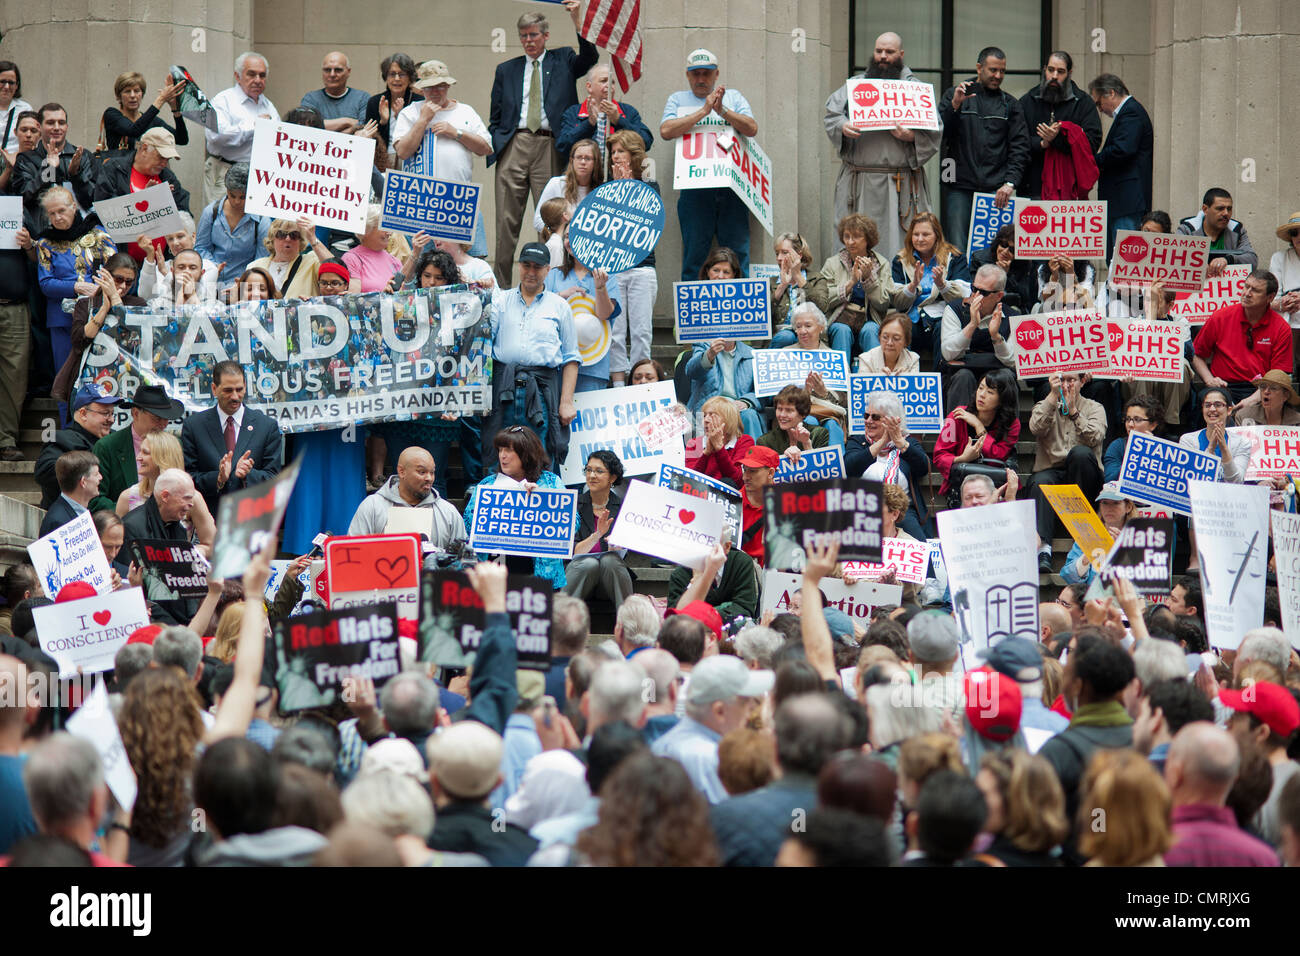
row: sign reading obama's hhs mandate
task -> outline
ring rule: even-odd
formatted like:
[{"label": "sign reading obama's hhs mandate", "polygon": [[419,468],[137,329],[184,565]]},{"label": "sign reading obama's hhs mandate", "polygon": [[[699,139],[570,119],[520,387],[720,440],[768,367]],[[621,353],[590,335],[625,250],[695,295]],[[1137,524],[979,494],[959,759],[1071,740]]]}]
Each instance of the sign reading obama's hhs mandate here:
[{"label": "sign reading obama's hhs mandate", "polygon": [[1015,203],[1016,258],[1047,259],[1059,257],[1104,259],[1106,247],[1107,205],[1105,201],[1038,201],[1016,198]]},{"label": "sign reading obama's hhs mandate", "polygon": [[1111,366],[1110,344],[1106,319],[1098,309],[1088,309],[1035,314],[1013,318],[1013,336],[1016,346],[1017,375],[1023,379],[1035,378],[1057,373],[1107,372]]},{"label": "sign reading obama's hhs mandate", "polygon": [[937,110],[937,104],[933,86],[924,82],[869,78],[855,78],[847,81],[847,96],[850,124],[861,130],[891,129],[897,126],[913,129],[937,130],[942,129]]},{"label": "sign reading obama's hhs mandate", "polygon": [[1160,281],[1168,292],[1199,292],[1204,284],[1208,266],[1209,237],[1120,230],[1116,236],[1115,254],[1110,265],[1109,282],[1115,288],[1146,288],[1153,282]]}]

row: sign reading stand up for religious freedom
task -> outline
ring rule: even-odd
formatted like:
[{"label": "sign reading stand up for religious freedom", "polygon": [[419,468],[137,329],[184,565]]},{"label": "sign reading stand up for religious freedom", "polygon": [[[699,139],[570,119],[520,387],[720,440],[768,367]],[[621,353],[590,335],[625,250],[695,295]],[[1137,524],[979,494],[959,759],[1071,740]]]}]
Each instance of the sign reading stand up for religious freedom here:
[{"label": "sign reading stand up for religious freedom", "polygon": [[413,234],[423,231],[431,236],[459,243],[473,244],[477,216],[481,214],[481,186],[473,183],[450,182],[419,174],[390,169],[386,171],[380,224],[382,228]]},{"label": "sign reading stand up for religious freedom", "polygon": [[675,326],[678,343],[708,343],[718,339],[738,340],[771,338],[770,289],[768,281],[759,279],[739,279],[735,280],[706,280],[674,283]]}]

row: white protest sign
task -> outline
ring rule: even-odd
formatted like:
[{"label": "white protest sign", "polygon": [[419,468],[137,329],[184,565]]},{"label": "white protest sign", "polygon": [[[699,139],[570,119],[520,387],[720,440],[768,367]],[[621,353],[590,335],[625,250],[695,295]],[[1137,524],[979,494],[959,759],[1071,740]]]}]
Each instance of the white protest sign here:
[{"label": "white protest sign", "polygon": [[64,584],[74,581],[86,581],[102,594],[111,589],[111,570],[94,525],[92,514],[88,511],[81,514],[75,519],[30,544],[27,549],[46,595],[53,599]]},{"label": "white protest sign", "polygon": [[919,584],[924,582],[929,556],[929,546],[926,542],[899,538],[885,538],[882,542],[883,559],[881,563],[869,562],[844,562],[843,573],[878,581],[887,571],[894,571],[898,581]]},{"label": "white protest sign", "polygon": [[1146,288],[1153,282],[1160,281],[1167,291],[1199,292],[1203,286],[1208,265],[1207,253],[1210,241],[1209,237],[1119,230],[1116,235],[1113,257],[1108,274],[1108,283],[1115,288]]},{"label": "white protest sign", "polygon": [[1095,379],[1131,377],[1136,380],[1182,382],[1185,376],[1183,345],[1188,336],[1190,326],[1184,321],[1153,320],[1138,318],[1110,318],[1106,320],[1111,360],[1108,370],[1093,373]]},{"label": "white protest sign", "polygon": [[1015,203],[1016,247],[1015,257],[1021,259],[1049,259],[1060,254],[1075,259],[1103,259],[1106,251],[1107,205],[1105,201],[1073,201],[1035,200],[1016,198]]},{"label": "white protest sign", "polygon": [[900,126],[908,129],[939,130],[943,128],[938,115],[937,104],[933,86],[925,82],[872,78],[850,78],[846,84],[847,102],[850,124],[861,130],[887,130]]},{"label": "white protest sign", "polygon": [[1272,510],[1271,515],[1276,574],[1279,591],[1281,618],[1280,624],[1293,648],[1300,649],[1300,514]]},{"label": "white protest sign", "polygon": [[941,511],[936,516],[954,612],[962,640],[980,648],[993,645],[1006,636],[1018,636],[1037,641],[1039,636],[1038,613],[1039,581],[1034,501],[1022,500],[976,507]]},{"label": "white protest sign", "polygon": [[93,203],[93,208],[105,230],[116,243],[130,242],[143,235],[153,238],[185,230],[170,185],[164,182],[139,191]]},{"label": "white protest sign", "polygon": [[1243,480],[1250,482],[1277,477],[1300,475],[1300,426],[1257,426],[1229,428],[1228,435],[1241,435],[1251,444],[1249,463]]},{"label": "white protest sign", "polygon": [[846,478],[842,445],[830,445],[825,447],[801,451],[798,463],[783,455],[773,479],[775,483],[811,481]]},{"label": "white protest sign", "polygon": [[22,196],[0,196],[0,249],[18,249],[17,233],[24,227]]},{"label": "white protest sign", "polygon": [[678,405],[659,409],[637,423],[636,430],[648,448],[655,451],[665,449],[676,441],[680,444],[679,438],[690,430],[690,419]]},{"label": "white protest sign", "polygon": [[[728,187],[739,196],[769,234],[773,234],[772,163],[756,141],[736,133],[719,117],[712,114],[678,139],[675,154],[673,188],[677,190]],[[678,115],[688,115],[695,110],[683,106]]]},{"label": "white protest sign", "polygon": [[79,670],[88,674],[113,669],[115,654],[127,641],[134,631],[150,623],[142,590],[137,587],[82,599],[43,606],[32,610],[41,649],[58,663],[61,677],[74,676]]},{"label": "white protest sign", "polygon": [[95,748],[103,765],[105,781],[119,805],[128,812],[132,809],[137,795],[137,781],[125,750],[115,718],[109,705],[106,685],[101,681],[79,709],[67,719],[66,728],[70,733],[91,743]]},{"label": "white protest sign", "polygon": [[1200,292],[1193,293],[1178,293],[1169,314],[1170,318],[1185,320],[1193,325],[1203,324],[1210,316],[1225,306],[1239,303],[1244,288],[1245,280],[1252,269],[1248,264],[1226,266],[1220,276],[1207,278]]},{"label": "white protest sign", "polygon": [[265,119],[255,124],[245,208],[248,213],[282,219],[311,218],[317,225],[352,233],[364,233],[374,155],[374,140]]},{"label": "white protest sign", "polygon": [[[902,585],[887,585],[866,581],[847,585],[842,579],[826,577],[819,582],[818,589],[822,595],[824,608],[833,608],[841,611],[856,623],[869,627],[872,612],[876,607],[901,604],[902,598]],[[776,613],[793,613],[791,605],[802,591],[802,574],[768,570],[764,574],[760,613],[770,610]]]},{"label": "white protest sign", "polygon": [[628,483],[624,500],[608,539],[609,546],[625,548],[698,570],[703,567],[706,558],[719,543],[723,525],[723,507],[718,503],[636,480]]},{"label": "white protest sign", "polygon": [[787,386],[805,387],[808,376],[814,372],[820,374],[827,390],[847,392],[849,371],[847,354],[837,349],[819,349],[815,350],[783,348],[779,349],[755,349],[754,354],[754,383],[755,395],[760,398],[774,396]]},{"label": "white protest sign", "polygon": [[1195,533],[1207,634],[1210,644],[1221,649],[1236,649],[1246,632],[1263,624],[1269,525],[1269,489],[1256,485],[1190,480],[1187,484]]},{"label": "white protest sign", "polygon": [[763,279],[779,278],[780,274],[780,268],[779,264],[771,263],[755,263],[751,261],[748,273],[748,278]]},{"label": "white protest sign", "polygon": [[1024,379],[1047,376],[1053,373],[1107,372],[1110,367],[1110,344],[1106,318],[1099,309],[1082,309],[1017,316],[1012,318],[1018,377]]},{"label": "white protest sign", "polygon": [[560,470],[561,481],[568,486],[584,483],[584,472],[589,456],[597,450],[613,451],[623,463],[626,476],[656,473],[661,463],[684,467],[685,457],[684,446],[680,441],[656,447],[648,446],[638,427],[647,417],[676,405],[677,400],[673,381],[576,393],[573,400],[578,414],[571,424],[568,450]]}]

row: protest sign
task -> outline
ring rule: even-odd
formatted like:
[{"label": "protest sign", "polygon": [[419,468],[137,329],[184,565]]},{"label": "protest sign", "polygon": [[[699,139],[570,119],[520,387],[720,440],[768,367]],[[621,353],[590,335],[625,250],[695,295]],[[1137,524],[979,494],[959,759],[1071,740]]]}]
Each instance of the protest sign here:
[{"label": "protest sign", "polygon": [[337,132],[260,118],[255,124],[245,205],[247,214],[294,220],[304,216],[311,218],[316,225],[356,234],[365,233],[374,153],[374,140]]},{"label": "protest sign", "polygon": [[1251,448],[1249,461],[1243,480],[1250,482],[1277,477],[1300,475],[1300,426],[1273,426],[1257,425],[1227,429],[1229,436],[1242,436],[1249,442]]},{"label": "protest sign", "polygon": [[740,542],[742,529],[742,505],[740,492],[726,483],[692,470],[665,464],[660,467],[655,484],[693,497],[706,499],[717,504],[722,508],[724,526],[732,528],[732,543]]},{"label": "protest sign", "polygon": [[900,582],[920,584],[924,582],[928,563],[930,547],[926,542],[899,538],[884,538],[882,545],[882,560],[878,562],[843,562],[843,574],[875,581],[891,570]]},{"label": "protest sign", "polygon": [[148,600],[157,602],[198,599],[205,597],[208,590],[208,561],[196,545],[175,540],[132,539],[131,547],[135,562],[142,570],[142,585]]},{"label": "protest sign", "polygon": [[658,448],[650,447],[642,436],[639,425],[646,417],[678,404],[672,381],[647,384],[576,393],[573,398],[577,414],[571,425],[568,451],[559,471],[562,483],[573,486],[583,483],[586,464],[591,454],[599,450],[613,451],[623,464],[625,475],[653,474],[662,463],[684,465],[684,447],[681,441],[666,443]]},{"label": "protest sign", "polygon": [[790,384],[803,389],[810,373],[820,373],[826,389],[836,391],[847,391],[849,374],[848,357],[838,349],[809,350],[785,348],[781,349],[759,349],[754,351],[754,387],[757,398],[773,396]]},{"label": "protest sign", "polygon": [[174,308],[120,307],[111,312],[87,356],[77,384],[93,381],[113,395],[130,396],[140,384],[160,384],[192,414],[214,405],[210,370],[219,361],[234,360],[247,370],[246,404],[273,417],[285,432],[303,432],[454,412],[477,415],[491,409],[491,292],[462,285],[390,294],[381,293],[225,305],[209,303]]},{"label": "protest sign", "polygon": [[1140,595],[1167,595],[1173,589],[1172,574],[1173,520],[1168,518],[1131,517],[1120,531],[1106,559],[1106,565],[1118,576],[1132,581]]},{"label": "protest sign", "polygon": [[390,601],[394,602],[400,619],[415,620],[418,616],[419,573],[422,562],[422,542],[419,534],[387,534],[360,536],[337,536],[329,538],[324,545],[325,572],[329,585],[328,605],[331,610],[377,604]]},{"label": "protest sign", "polygon": [[96,684],[95,688],[79,709],[66,719],[66,728],[68,732],[91,743],[99,755],[106,783],[120,807],[129,812],[133,807],[138,792],[136,780],[108,699],[107,684],[101,681]]},{"label": "protest sign", "polygon": [[[277,596],[280,588],[287,580],[288,571],[293,562],[288,560],[278,560],[271,561],[271,573],[264,588],[263,597],[265,603],[271,604]],[[311,596],[311,579],[310,564],[297,575],[297,579],[303,586],[304,596]]]},{"label": "protest sign", "polygon": [[220,497],[216,519],[216,530],[210,574],[219,579],[225,580],[241,576],[253,557],[268,540],[274,541],[298,475],[302,460],[301,456],[273,478],[253,486]]},{"label": "protest sign", "polygon": [[783,455],[774,477],[774,482],[779,484],[784,483],[837,479],[846,477],[845,472],[842,445],[833,445],[825,447],[802,451],[796,464]]},{"label": "protest sign", "polygon": [[1219,473],[1220,463],[1216,456],[1186,448],[1176,443],[1135,431],[1129,434],[1122,462],[1119,483],[1121,492],[1137,501],[1165,507],[1184,515],[1192,514],[1187,490],[1189,480],[1215,481]]},{"label": "protest sign", "polygon": [[177,208],[171,186],[164,181],[148,188],[121,196],[94,202],[92,207],[103,228],[116,243],[129,243],[143,235],[153,238],[186,230]]},{"label": "protest sign", "polygon": [[22,196],[0,196],[0,249],[18,249],[17,233],[24,227]]},{"label": "protest sign", "polygon": [[1042,377],[1057,373],[1105,373],[1111,365],[1109,333],[1105,316],[1099,309],[1080,309],[1012,317],[1013,338],[1016,348],[1017,376],[1022,379]]},{"label": "protest sign", "polygon": [[968,262],[974,253],[992,245],[1000,229],[1014,221],[1015,204],[1009,200],[1001,209],[996,206],[996,193],[976,193],[973,196],[966,254]]},{"label": "protest sign", "polygon": [[653,451],[660,451],[670,447],[682,445],[681,437],[690,430],[691,424],[688,416],[679,404],[655,410],[636,424],[636,430],[647,447]]},{"label": "protest sign", "polygon": [[592,190],[578,205],[569,222],[568,243],[574,257],[590,270],[605,269],[612,275],[634,268],[653,252],[662,232],[665,218],[665,208],[659,193],[648,184],[635,179],[620,179],[607,182]]},{"label": "protest sign", "polygon": [[[420,661],[443,667],[465,667],[473,664],[485,629],[486,617],[482,600],[471,584],[468,575],[459,571],[425,571],[421,578],[421,608],[418,635]],[[554,589],[549,581],[529,575],[509,575],[507,579],[506,609],[514,635],[519,668],[544,671],[550,669],[550,633]]]},{"label": "protest sign", "polygon": [[568,559],[573,556],[573,538],[576,528],[577,491],[537,488],[533,491],[500,487],[478,486],[469,546],[479,552]]},{"label": "protest sign", "polygon": [[411,234],[423,231],[430,236],[469,245],[473,244],[477,217],[480,213],[482,187],[474,183],[452,182],[421,174],[390,169],[385,172],[384,190],[380,227]]},{"label": "protest sign", "polygon": [[[623,502],[608,539],[609,546],[625,548],[698,570],[703,567],[706,558],[720,542],[723,525],[723,506],[715,501],[636,480],[628,483]],[[739,545],[738,537],[732,543]]]},{"label": "protest sign", "polygon": [[88,674],[111,670],[114,666],[114,657],[135,630],[150,623],[144,596],[140,588],[129,588],[91,597],[33,608],[33,616],[41,649],[58,663],[60,677],[71,677],[79,671]]},{"label": "protest sign", "polygon": [[1091,503],[1077,485],[1061,485],[1040,485],[1045,497],[1064,525],[1072,538],[1096,569],[1114,543],[1112,537],[1100,520]]},{"label": "protest sign", "polygon": [[780,274],[780,268],[779,264],[771,263],[755,263],[751,261],[748,272],[748,278],[768,280],[772,278],[779,278]]},{"label": "protest sign", "polygon": [[1153,282],[1161,282],[1167,291],[1195,293],[1201,290],[1206,277],[1210,239],[1206,236],[1199,236],[1118,230],[1115,239],[1114,254],[1107,277],[1111,287],[1145,289]]},{"label": "protest sign", "polygon": [[[678,139],[675,151],[673,188],[677,190],[720,187],[729,188],[742,199],[770,236],[773,232],[772,185],[772,167],[770,159],[754,140],[738,134],[718,115],[710,114]],[[694,112],[693,107],[681,107],[679,116]]]},{"label": "protest sign", "polygon": [[277,620],[274,627],[275,679],[279,694],[279,711],[284,714],[330,705],[346,696],[352,682],[359,679],[372,679],[376,690],[401,671],[396,602],[387,602],[305,614]]},{"label": "protest sign", "polygon": [[851,78],[846,82],[847,104],[849,112],[848,123],[861,130],[891,130],[899,126],[906,129],[939,130],[943,128],[938,115],[937,102],[933,86],[929,83],[892,79],[866,78]]},{"label": "protest sign", "polygon": [[953,609],[963,643],[971,643],[976,649],[993,645],[1006,636],[1019,636],[1035,642],[1039,639],[1038,611],[1039,581],[1034,503],[1029,499],[970,508],[940,511],[936,515],[944,562],[947,571]]},{"label": "protest sign", "polygon": [[384,535],[415,534],[420,536],[423,548],[430,549],[433,537],[435,509],[419,507],[390,507],[388,513],[383,531]]},{"label": "protest sign", "polygon": [[[844,613],[855,623],[867,627],[871,622],[871,615],[876,607],[901,604],[902,598],[902,585],[886,585],[868,581],[846,584],[842,579],[825,577],[818,584],[824,608],[833,608]],[[792,606],[798,607],[802,588],[802,575],[772,570],[764,572],[760,614],[770,610],[775,614],[794,613]]]},{"label": "protest sign", "polygon": [[869,393],[887,391],[898,397],[903,404],[907,430],[917,434],[937,433],[942,430],[944,419],[941,372],[929,372],[904,375],[866,374],[850,374],[849,379],[849,430],[851,434],[864,434],[867,399]]},{"label": "protest sign", "polygon": [[1279,623],[1293,648],[1300,649],[1300,514],[1273,510],[1270,513],[1272,525],[1274,555],[1276,563],[1276,575],[1279,592],[1281,619]]},{"label": "protest sign", "polygon": [[1138,318],[1108,318],[1106,327],[1110,348],[1110,367],[1103,372],[1093,372],[1094,378],[1105,379],[1130,377],[1136,380],[1182,382],[1185,376],[1183,346],[1190,328],[1186,322],[1173,320],[1153,320]]},{"label": "protest sign", "polygon": [[1170,318],[1184,320],[1193,325],[1203,324],[1209,317],[1223,307],[1239,303],[1251,266],[1247,264],[1227,265],[1220,276],[1207,277],[1200,291],[1193,293],[1182,292],[1177,294],[1169,314]]},{"label": "protest sign", "polygon": [[1047,259],[1061,255],[1076,259],[1103,259],[1106,253],[1107,205],[1105,201],[1074,201],[1036,200],[1015,198],[1016,247],[1014,256],[1018,259]]},{"label": "protest sign", "polygon": [[1220,649],[1236,649],[1246,632],[1263,625],[1268,549],[1269,517],[1269,489],[1257,485],[1191,480],[1188,485],[1202,588],[1203,609],[1209,643]]},{"label": "protest sign", "polygon": [[53,599],[64,584],[74,581],[84,581],[90,584],[101,594],[111,589],[111,570],[94,524],[92,513],[87,510],[73,520],[28,545],[27,550],[45,594]]},{"label": "protest sign", "polygon": [[807,549],[838,539],[840,543],[838,559],[842,561],[857,560],[880,561],[882,554],[882,532],[883,486],[881,482],[868,479],[855,478],[788,484],[764,489],[764,533],[765,567],[775,570],[803,570]]},{"label": "protest sign", "polygon": [[715,280],[674,283],[675,329],[678,343],[708,343],[718,339],[771,339],[770,294],[768,281],[761,279]]}]

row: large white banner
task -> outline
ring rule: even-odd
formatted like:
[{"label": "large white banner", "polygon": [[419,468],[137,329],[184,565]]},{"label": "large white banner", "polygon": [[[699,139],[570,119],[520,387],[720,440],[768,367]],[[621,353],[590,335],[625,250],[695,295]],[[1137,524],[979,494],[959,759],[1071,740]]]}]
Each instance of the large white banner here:
[{"label": "large white banner", "polygon": [[[818,585],[825,608],[834,608],[843,612],[856,623],[869,627],[872,611],[879,606],[901,604],[903,587],[866,581],[848,584],[841,579],[828,577],[821,580]],[[770,610],[777,614],[792,612],[792,604],[797,604],[802,588],[802,574],[769,570],[764,573],[763,591],[761,600],[760,613]]]},{"label": "large white banner", "polygon": [[46,595],[53,599],[64,584],[74,581],[86,581],[102,594],[111,588],[111,570],[94,524],[92,514],[88,511],[29,545],[27,549]]},{"label": "large white banner", "polygon": [[[769,158],[756,141],[738,134],[718,116],[710,115],[677,140],[673,187],[677,190],[701,188],[730,188],[739,196],[769,234],[774,233],[773,211],[772,165]],[[694,111],[684,106],[682,110],[686,115]]]},{"label": "large white banner", "polygon": [[1274,510],[1270,512],[1272,523],[1274,554],[1276,562],[1276,574],[1279,591],[1281,618],[1280,625],[1294,648],[1300,649],[1300,514]]},{"label": "large white banner", "polygon": [[1207,634],[1211,644],[1221,649],[1236,649],[1247,631],[1261,626],[1263,621],[1269,522],[1269,489],[1256,485],[1191,480],[1187,482],[1199,560]]},{"label": "large white banner", "polygon": [[577,393],[573,396],[578,415],[571,424],[568,452],[560,471],[561,480],[566,486],[584,483],[584,470],[590,454],[598,450],[614,451],[623,464],[626,476],[657,473],[661,463],[684,467],[684,443],[680,438],[658,447],[648,445],[637,427],[646,418],[677,403],[673,381]]},{"label": "large white banner", "polygon": [[942,511],[937,514],[938,530],[947,571],[954,614],[958,622],[963,643],[971,642],[977,649],[991,645],[1010,635],[1037,641],[1039,637],[1038,611],[1039,589],[1034,502],[1024,500],[977,507]]},{"label": "large white banner", "polygon": [[58,663],[60,677],[71,677],[80,672],[87,674],[113,669],[116,652],[124,645],[135,630],[151,623],[141,588],[130,588],[88,598],[47,605],[33,609],[33,615],[41,649]]},{"label": "large white banner", "polygon": [[317,225],[353,233],[364,233],[373,166],[374,141],[356,136],[265,119],[255,124],[245,208],[249,214],[293,220],[306,215]]},{"label": "large white banner", "polygon": [[719,543],[723,525],[723,507],[719,503],[641,481],[636,480],[628,483],[625,497],[608,539],[610,547],[621,547],[695,569],[702,568],[706,558]]}]

